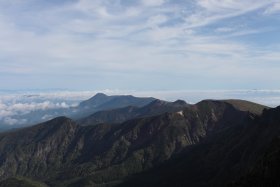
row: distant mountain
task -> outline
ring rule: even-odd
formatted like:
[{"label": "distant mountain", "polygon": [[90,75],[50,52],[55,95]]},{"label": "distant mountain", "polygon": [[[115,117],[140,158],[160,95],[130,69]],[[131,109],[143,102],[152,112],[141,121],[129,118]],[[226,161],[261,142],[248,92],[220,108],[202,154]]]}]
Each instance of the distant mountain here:
[{"label": "distant mountain", "polygon": [[17,128],[29,126],[49,120],[59,116],[66,116],[71,118],[76,119],[82,118],[92,114],[98,111],[104,110],[108,110],[125,107],[131,106],[136,107],[141,107],[150,103],[156,99],[152,98],[146,98],[136,97],[128,95],[114,96],[109,96],[99,93],[87,100],[82,102],[76,107],[65,108],[53,109],[41,109],[35,110],[25,114],[14,115],[10,117],[15,121],[19,121],[20,124],[9,125],[4,121],[0,119],[0,131],[4,131]]},{"label": "distant mountain", "polygon": [[98,93],[89,99],[80,103],[79,106],[80,107],[84,107],[84,108],[88,107],[92,107],[95,108],[117,97],[113,96],[107,96],[106,94],[100,93]]},{"label": "distant mountain", "polygon": [[83,119],[79,120],[79,123],[83,125],[94,125],[100,123],[119,123],[135,118],[153,116],[161,114],[168,112],[174,112],[179,111],[189,106],[191,106],[184,101],[180,100],[178,100],[174,102],[169,102],[156,99],[149,104],[142,107],[129,106],[127,107],[110,110],[100,111],[93,114]]},{"label": "distant mountain", "polygon": [[146,105],[155,100],[155,98],[150,97],[144,98],[146,97],[136,97],[129,95],[120,95],[108,96],[102,93],[99,93],[87,100],[80,103],[78,107],[70,109],[72,111],[70,115],[68,114],[67,116],[76,118],[80,118],[85,117],[98,111],[109,110],[126,107],[130,106],[137,107],[141,107]]},{"label": "distant mountain", "polygon": [[[222,186],[230,182],[239,182],[239,177],[244,176],[249,167],[255,165],[270,143],[272,139],[278,136],[278,118],[269,117],[272,110],[266,110],[262,117],[247,111],[241,110],[226,101],[215,101],[211,100],[203,101],[191,106],[182,101],[171,103],[156,100],[141,112],[148,114],[158,110],[157,107],[174,106],[186,106],[179,110],[169,112],[151,116],[131,119],[122,123],[114,125],[104,123],[92,126],[78,126],[75,121],[65,117],[59,117],[45,123],[11,132],[0,133],[0,179],[6,179],[15,176],[22,176],[37,181],[41,181],[50,186],[126,186],[183,186],[187,185],[192,186],[210,184]],[[101,102],[99,106],[105,104]]]}]

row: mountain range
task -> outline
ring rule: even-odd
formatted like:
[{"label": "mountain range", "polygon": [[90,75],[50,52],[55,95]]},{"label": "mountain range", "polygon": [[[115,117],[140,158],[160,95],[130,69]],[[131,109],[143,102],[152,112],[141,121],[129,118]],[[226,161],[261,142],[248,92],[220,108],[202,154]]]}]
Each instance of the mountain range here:
[{"label": "mountain range", "polygon": [[170,102],[160,100],[153,98],[136,98],[132,96],[107,96],[103,94],[98,94],[92,98],[80,104],[73,118],[65,117],[60,117],[32,126],[11,131],[0,133],[0,186],[26,186],[83,187],[96,186],[101,187],[114,186],[118,187],[133,186],[145,187],[154,186],[274,186],[280,185],[279,177],[280,135],[280,107],[272,108],[242,100],[204,100],[196,104],[189,104],[181,100]]},{"label": "mountain range", "polygon": [[188,105],[185,101],[179,100],[178,100],[174,102],[169,102],[156,99],[157,100],[154,100],[148,104],[142,107],[133,106],[131,105],[126,107],[109,110],[105,110],[94,113],[91,115],[87,117],[80,120],[79,119],[80,124],[85,125],[91,125],[101,123],[119,123],[135,118],[145,117],[158,115],[167,112],[174,112],[182,110],[191,105]]},{"label": "mountain range", "polygon": [[7,124],[4,120],[0,118],[0,131],[2,131],[24,127],[30,126],[36,124],[61,116],[65,116],[69,117],[73,119],[79,119],[87,116],[92,114],[98,111],[106,110],[110,110],[128,106],[137,107],[141,107],[150,103],[150,102],[155,100],[155,98],[146,98],[136,97],[129,95],[119,95],[109,96],[102,93],[98,93],[91,98],[87,100],[82,102],[75,107],[50,109],[46,108],[33,110],[22,114],[18,114],[10,116],[13,119],[19,121],[26,121],[22,124],[15,124],[11,125]]}]

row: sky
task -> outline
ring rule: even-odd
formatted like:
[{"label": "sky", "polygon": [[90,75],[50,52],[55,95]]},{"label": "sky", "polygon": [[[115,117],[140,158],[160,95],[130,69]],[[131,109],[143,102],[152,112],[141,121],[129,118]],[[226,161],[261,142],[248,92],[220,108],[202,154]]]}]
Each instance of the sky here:
[{"label": "sky", "polygon": [[141,91],[150,90],[200,90],[225,89],[229,90],[244,89],[279,89],[280,75],[280,0],[112,0],[9,0],[0,0],[0,90],[41,89],[99,90],[106,89],[135,90]]}]

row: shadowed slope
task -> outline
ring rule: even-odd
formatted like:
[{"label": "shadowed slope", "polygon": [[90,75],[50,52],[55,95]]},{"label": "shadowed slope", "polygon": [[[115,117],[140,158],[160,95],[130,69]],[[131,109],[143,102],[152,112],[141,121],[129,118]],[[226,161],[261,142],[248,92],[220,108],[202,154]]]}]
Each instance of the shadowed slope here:
[{"label": "shadowed slope", "polygon": [[[70,119],[64,117],[60,117],[45,123],[13,132],[0,134],[0,175],[1,179],[19,175],[42,181],[51,186],[85,186],[89,185],[108,186],[114,186],[121,183],[128,176],[148,170],[184,153],[186,150],[190,150],[188,159],[192,161],[176,165],[175,169],[184,166],[189,168],[196,172],[201,171],[200,178],[207,182],[207,174],[216,175],[217,169],[228,164],[216,167],[210,159],[215,158],[228,161],[228,157],[222,158],[218,155],[225,155],[224,148],[227,141],[234,143],[236,139],[236,134],[240,134],[240,140],[246,133],[240,133],[255,116],[248,112],[238,110],[230,104],[222,101],[211,101],[207,100],[192,106],[188,106],[179,111],[166,113],[150,117],[132,119],[118,125],[102,124],[91,126],[80,126]],[[195,180],[195,175],[191,171],[186,179]],[[210,153],[215,156],[207,157]],[[176,102],[180,105],[185,103]],[[205,158],[201,162],[200,158]],[[197,160],[190,159],[195,157]],[[180,175],[176,175],[180,179]]]},{"label": "shadowed slope", "polygon": [[47,185],[40,183],[36,181],[33,181],[29,179],[21,177],[14,177],[1,181],[0,182],[0,187],[47,187]]},{"label": "shadowed slope", "polygon": [[174,102],[170,102],[159,100],[154,100],[149,104],[142,107],[129,106],[127,107],[110,110],[102,111],[97,112],[83,119],[79,120],[80,125],[95,125],[99,123],[119,123],[135,118],[153,116],[162,114],[168,112],[174,112],[182,110],[187,107],[189,106],[186,102],[182,101],[179,100]]},{"label": "shadowed slope", "polygon": [[206,186],[279,186],[279,172],[280,168],[279,161],[279,152],[280,112],[280,107],[273,109],[265,110],[261,117],[253,118],[249,117],[248,121],[243,124],[239,124],[217,131],[196,145],[189,148],[176,157],[159,166],[154,168],[148,172],[136,175],[120,186],[150,187],[155,186]]}]

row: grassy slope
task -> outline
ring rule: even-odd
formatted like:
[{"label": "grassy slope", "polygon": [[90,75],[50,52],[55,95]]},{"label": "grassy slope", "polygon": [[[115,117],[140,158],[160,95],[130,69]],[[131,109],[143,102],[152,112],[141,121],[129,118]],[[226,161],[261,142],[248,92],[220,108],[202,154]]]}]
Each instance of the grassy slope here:
[{"label": "grassy slope", "polygon": [[239,100],[231,99],[229,100],[224,100],[225,102],[230,104],[234,106],[237,109],[243,111],[248,111],[254,114],[260,115],[261,113],[262,115],[263,109],[268,109],[269,107],[263,105],[248,101],[243,100]]}]

